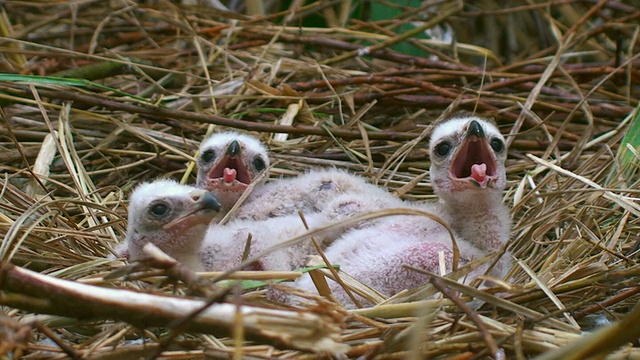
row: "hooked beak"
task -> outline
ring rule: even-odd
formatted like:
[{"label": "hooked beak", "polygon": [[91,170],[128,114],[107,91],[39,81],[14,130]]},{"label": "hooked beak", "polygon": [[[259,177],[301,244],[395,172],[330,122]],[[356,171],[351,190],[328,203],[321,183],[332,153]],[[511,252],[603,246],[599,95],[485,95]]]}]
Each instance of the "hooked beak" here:
[{"label": "hooked beak", "polygon": [[226,152],[229,157],[234,157],[239,155],[241,151],[241,148],[239,143],[237,140],[233,140],[228,146],[227,150]]},{"label": "hooked beak", "polygon": [[207,190],[201,189],[197,189],[190,193],[191,202],[187,208],[186,213],[180,216],[171,222],[163,226],[163,230],[180,231],[188,229],[198,225],[207,224],[213,220],[217,214],[222,208],[222,206],[216,196]]},{"label": "hooked beak", "polygon": [[467,130],[466,138],[473,136],[477,138],[484,138],[485,136],[484,130],[479,122],[475,120],[472,120],[469,124]]}]

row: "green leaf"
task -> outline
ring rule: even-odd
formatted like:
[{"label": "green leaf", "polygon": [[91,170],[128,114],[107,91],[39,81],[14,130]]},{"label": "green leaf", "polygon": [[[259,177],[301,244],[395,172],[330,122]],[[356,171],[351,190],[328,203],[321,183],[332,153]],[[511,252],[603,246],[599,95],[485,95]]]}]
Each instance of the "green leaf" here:
[{"label": "green leaf", "polygon": [[0,74],[0,81],[11,82],[19,82],[37,85],[48,85],[67,86],[83,88],[94,88],[111,92],[118,95],[127,97],[146,103],[151,103],[150,101],[142,97],[127,93],[114,88],[95,83],[85,79],[44,76],[9,74]]},{"label": "green leaf", "polygon": [[[371,21],[392,20],[402,14],[402,10],[397,2],[394,6],[390,4],[379,2],[371,2]],[[398,52],[414,56],[427,56],[430,55],[423,50],[413,45],[406,41],[404,41],[390,47],[394,50]],[[401,34],[411,30],[417,26],[414,23],[403,21],[401,25],[397,26],[393,31],[397,34]],[[421,1],[417,0],[407,0],[400,3],[405,7],[417,8],[421,6]],[[425,33],[423,32],[413,37],[419,39],[426,39],[430,37]]]},{"label": "green leaf", "polygon": [[[232,286],[240,283],[242,290],[252,290],[262,288],[272,283],[280,283],[288,280],[282,279],[276,279],[268,281],[256,280],[230,280],[220,281],[218,284],[222,286]],[[318,265],[316,266],[308,267],[296,270],[294,270],[304,274],[310,271],[318,269],[324,269],[329,268],[325,265]],[[332,265],[337,271],[341,267],[338,265]]]}]

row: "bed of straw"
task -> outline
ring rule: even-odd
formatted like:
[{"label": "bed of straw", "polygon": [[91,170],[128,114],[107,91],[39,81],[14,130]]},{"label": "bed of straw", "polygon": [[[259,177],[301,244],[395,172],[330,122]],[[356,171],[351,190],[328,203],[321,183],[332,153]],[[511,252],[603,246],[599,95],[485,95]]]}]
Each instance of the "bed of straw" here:
[{"label": "bed of straw", "polygon": [[[52,1],[3,1],[0,22],[0,118],[0,256],[0,353],[3,359],[75,358],[98,359],[300,358],[583,359],[639,359],[639,277],[640,215],[637,143],[640,138],[627,131],[639,122],[635,113],[640,93],[640,8],[618,1],[496,1],[425,1],[417,8],[398,8],[399,15],[382,20],[368,20],[365,1],[228,2],[238,8],[228,12],[204,3],[189,5],[166,1]],[[332,166],[348,169],[410,201],[432,199],[427,142],[433,123],[461,112],[493,118],[509,142],[507,202],[512,209],[513,231],[508,247],[514,260],[506,278],[478,291],[441,277],[387,299],[365,288],[364,293],[382,305],[350,311],[315,294],[297,308],[268,300],[264,283],[297,277],[299,272],[246,272],[222,276],[218,273],[192,274],[160,256],[131,264],[108,257],[126,234],[127,196],[138,182],[163,177],[194,183],[194,158],[200,141],[212,132],[231,129],[254,134],[268,145],[273,163],[269,180],[299,174],[313,167]],[[190,304],[218,306],[231,303],[231,319],[198,320],[196,310],[167,315],[160,308],[173,300],[182,311]],[[64,284],[82,284],[90,290],[70,294]],[[119,302],[90,294],[113,289]],[[155,300],[140,304],[134,299],[146,295]],[[257,309],[252,315],[238,310],[239,306]],[[357,6],[366,9],[358,17],[350,15]],[[279,291],[296,291],[278,282]],[[428,29],[433,37],[416,36]]]}]

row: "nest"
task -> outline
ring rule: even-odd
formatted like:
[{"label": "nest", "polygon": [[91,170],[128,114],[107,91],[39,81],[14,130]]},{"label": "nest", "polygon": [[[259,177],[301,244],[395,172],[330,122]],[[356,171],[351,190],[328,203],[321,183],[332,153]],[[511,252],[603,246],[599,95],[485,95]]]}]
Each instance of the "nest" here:
[{"label": "nest", "polygon": [[[513,3],[507,9],[490,0],[471,6],[455,1],[426,1],[412,8],[377,2],[321,1],[259,4],[250,0],[229,12],[216,5],[157,2],[96,1],[41,3],[3,2],[0,98],[2,104],[0,221],[2,266],[0,354],[15,358],[241,358],[344,356],[351,358],[512,358],[577,359],[605,355],[612,359],[640,357],[637,331],[640,268],[637,264],[640,221],[637,168],[639,75],[638,8],[618,2]],[[439,277],[373,308],[348,311],[317,295],[305,294],[309,305],[295,308],[265,299],[264,281],[296,277],[296,273],[235,273],[248,290],[221,290],[218,274],[193,274],[159,255],[153,263],[137,263],[134,275],[116,276],[124,263],[109,256],[125,234],[127,197],[134,184],[163,176],[194,183],[194,155],[201,140],[212,132],[230,128],[253,133],[269,145],[274,162],[271,179],[299,174],[312,167],[331,166],[349,169],[411,201],[432,198],[426,140],[435,121],[462,112],[493,118],[509,141],[507,202],[513,209],[514,228],[509,247],[515,259],[506,279],[494,287],[478,290]],[[387,18],[375,18],[381,6],[388,6]],[[295,292],[284,285],[274,285],[281,291]]]}]

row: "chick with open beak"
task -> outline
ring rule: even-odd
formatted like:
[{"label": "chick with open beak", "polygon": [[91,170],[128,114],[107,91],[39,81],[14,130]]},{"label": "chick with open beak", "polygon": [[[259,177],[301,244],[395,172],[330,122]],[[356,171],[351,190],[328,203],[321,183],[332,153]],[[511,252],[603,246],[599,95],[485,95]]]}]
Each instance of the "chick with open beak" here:
[{"label": "chick with open beak", "polygon": [[[428,212],[446,224],[448,228],[433,219],[420,216],[392,216],[380,219],[369,226],[350,230],[340,236],[324,252],[331,263],[341,265],[341,270],[386,295],[392,295],[425,283],[429,280],[424,274],[406,269],[405,265],[437,273],[444,267],[448,271],[453,269],[454,249],[451,236],[455,238],[461,266],[470,261],[498,251],[509,238],[511,222],[508,207],[502,202],[502,192],[506,184],[505,160],[507,152],[503,138],[498,129],[490,120],[473,116],[450,119],[436,125],[432,134],[429,147],[431,160],[430,177],[433,188],[440,199],[436,201],[405,203],[405,206]],[[334,295],[344,306],[353,307],[351,300],[337,283],[329,283]],[[503,255],[488,274],[498,277],[503,275],[509,263],[510,255]],[[315,287],[310,277],[304,277],[295,284],[303,289],[311,289]],[[488,267],[486,263],[470,272],[468,279],[472,279],[486,271]]]},{"label": "chick with open beak", "polygon": [[196,186],[207,189],[217,196],[225,210],[229,211],[260,172],[268,168],[269,162],[266,149],[256,138],[233,132],[216,133],[204,141],[201,145],[197,161],[198,167]]},{"label": "chick with open beak", "polygon": [[[504,140],[501,134],[496,131],[494,126],[488,127],[486,121],[480,121],[473,119],[460,118],[450,121],[437,128],[431,138],[439,140],[432,144],[431,152],[432,156],[432,165],[436,170],[431,173],[435,176],[432,180],[437,193],[441,187],[448,191],[460,191],[475,187],[483,189],[488,187],[505,188],[504,176],[500,176],[504,171],[504,162],[506,155]],[[457,126],[460,131],[450,131]],[[437,172],[443,169],[448,169],[448,172]]]}]

